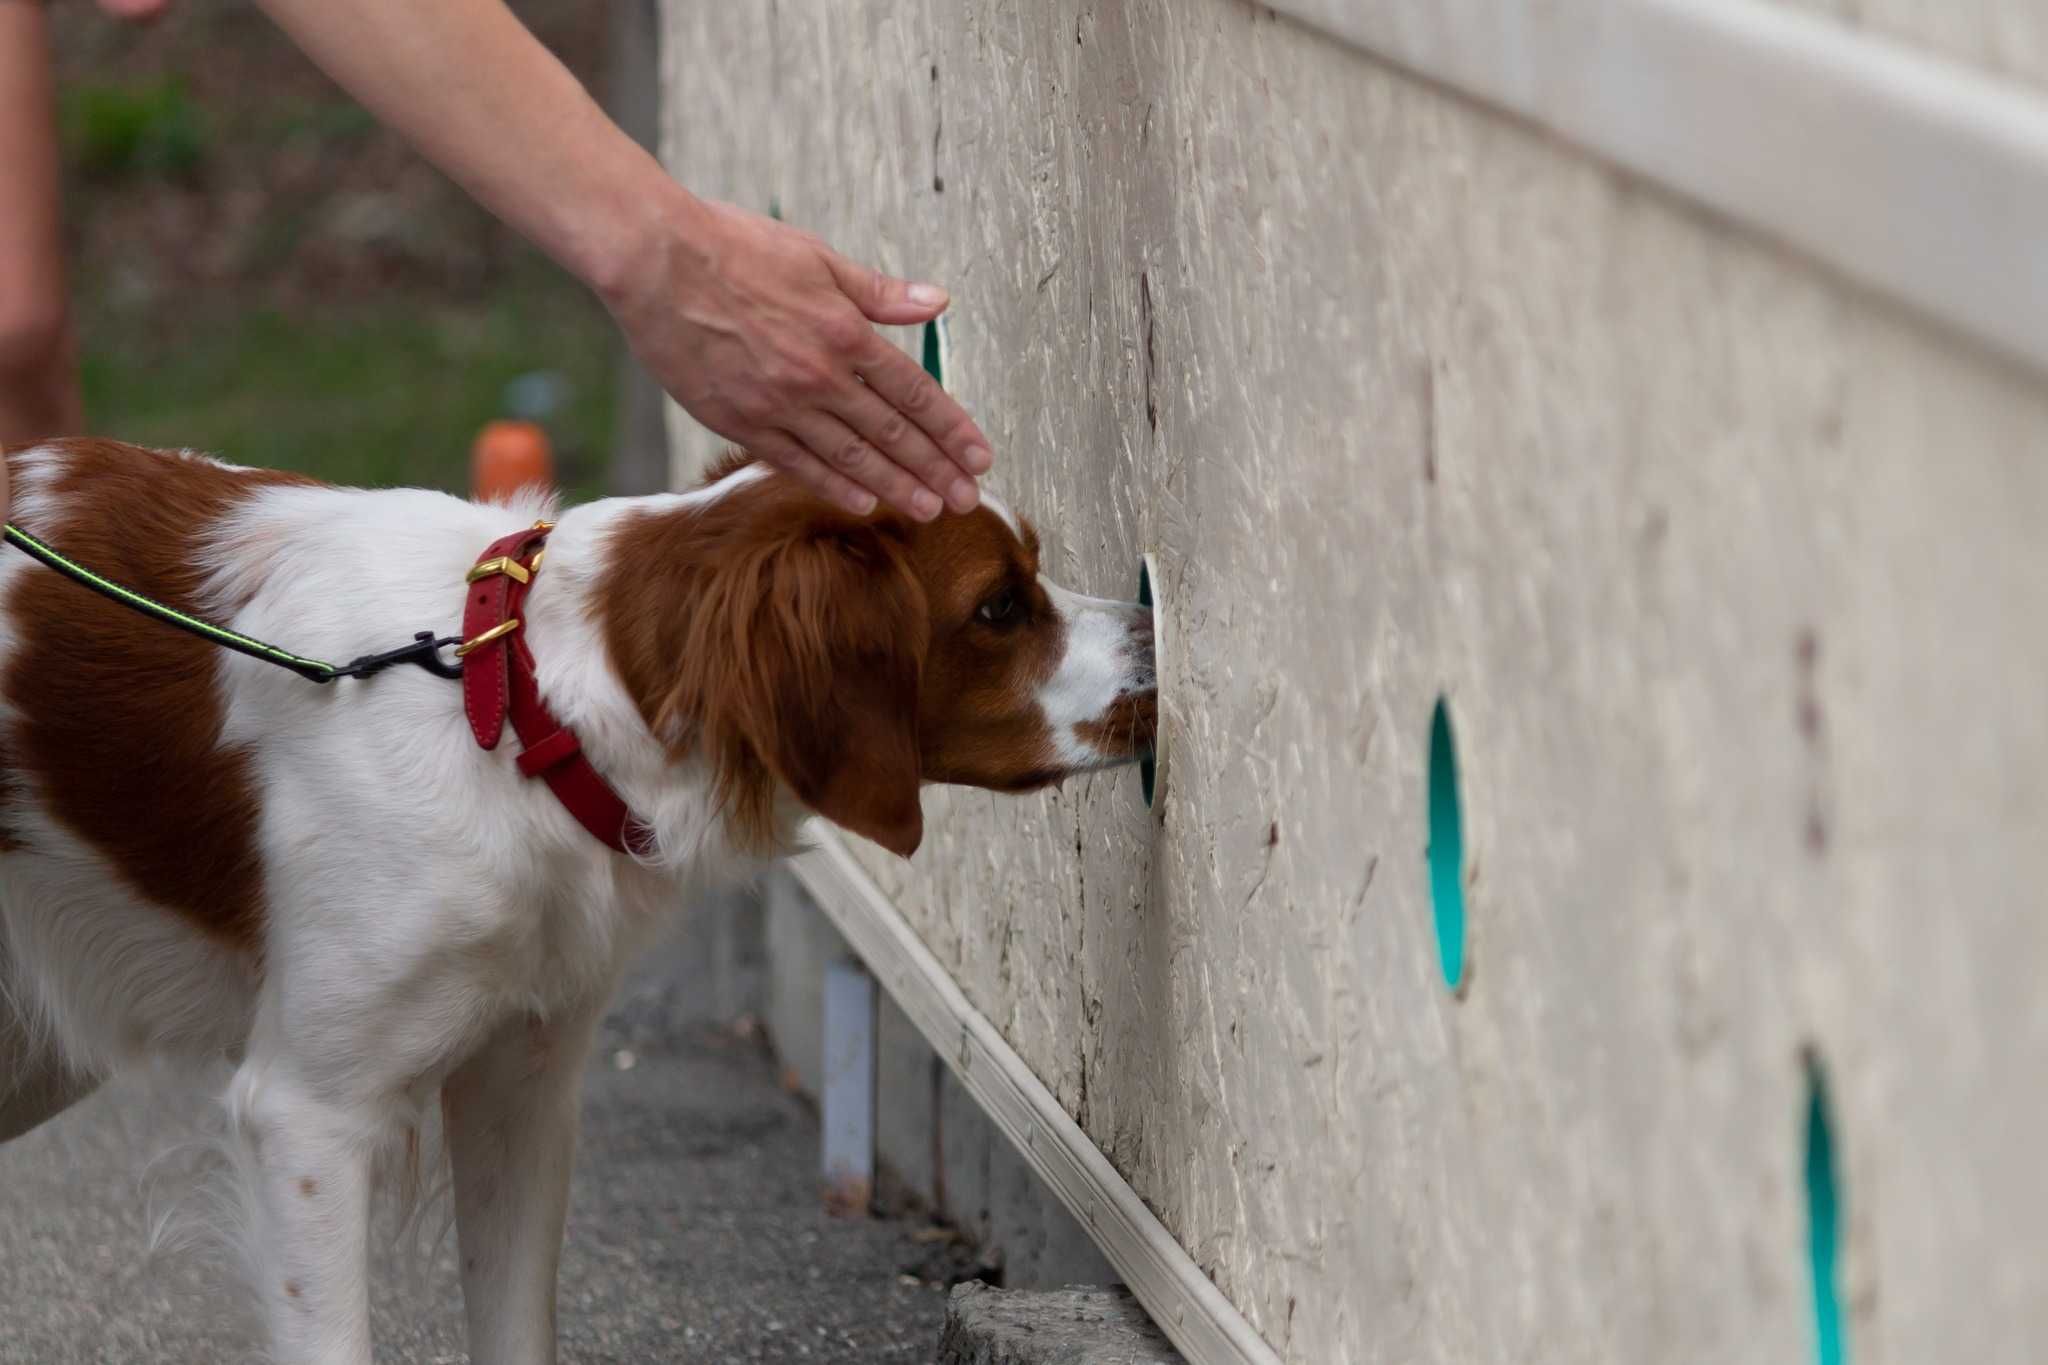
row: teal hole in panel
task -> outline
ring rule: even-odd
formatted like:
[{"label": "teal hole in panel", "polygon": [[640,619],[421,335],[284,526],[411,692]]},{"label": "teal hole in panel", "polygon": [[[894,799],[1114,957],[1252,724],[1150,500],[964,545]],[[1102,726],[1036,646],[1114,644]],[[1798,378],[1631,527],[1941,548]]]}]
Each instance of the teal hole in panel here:
[{"label": "teal hole in panel", "polygon": [[938,322],[934,320],[924,323],[922,339],[922,366],[942,388],[945,383],[943,368],[941,336]]},{"label": "teal hole in panel", "polygon": [[1435,708],[1430,733],[1428,773],[1428,808],[1429,838],[1427,856],[1435,931],[1441,969],[1447,986],[1456,992],[1464,979],[1466,926],[1464,890],[1462,817],[1455,746],[1446,699],[1439,697]]},{"label": "teal hole in panel", "polygon": [[[1140,759],[1139,770],[1142,796],[1145,806],[1149,809],[1154,805],[1157,776],[1156,746],[1154,752],[1149,752]],[[1154,607],[1154,597],[1149,564],[1141,559],[1139,569],[1138,602],[1149,608]]]},{"label": "teal hole in panel", "polygon": [[1846,1365],[1848,1354],[1839,1284],[1841,1201],[1825,1078],[1817,1059],[1809,1057],[1806,1070],[1808,1102],[1806,1107],[1804,1169],[1809,1229],[1808,1247],[1813,1294],[1815,1358],[1817,1365]]},{"label": "teal hole in panel", "polygon": [[768,210],[769,217],[777,221],[781,221],[783,217],[779,197],[771,197]]}]

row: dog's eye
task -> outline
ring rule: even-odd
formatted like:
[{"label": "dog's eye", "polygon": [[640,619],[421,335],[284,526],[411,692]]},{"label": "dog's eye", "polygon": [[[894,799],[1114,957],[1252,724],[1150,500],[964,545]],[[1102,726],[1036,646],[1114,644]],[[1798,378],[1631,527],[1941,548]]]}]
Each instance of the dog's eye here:
[{"label": "dog's eye", "polygon": [[1017,604],[1013,589],[1004,588],[983,602],[977,611],[977,617],[983,622],[994,625],[1003,624],[1014,615]]}]

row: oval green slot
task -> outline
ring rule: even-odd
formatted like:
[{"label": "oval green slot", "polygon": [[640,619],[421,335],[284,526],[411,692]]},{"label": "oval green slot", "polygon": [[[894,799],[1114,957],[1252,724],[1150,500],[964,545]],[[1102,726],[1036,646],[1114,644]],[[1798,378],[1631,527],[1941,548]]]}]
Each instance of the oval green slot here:
[{"label": "oval green slot", "polygon": [[1808,1099],[1805,1128],[1804,1174],[1807,1198],[1810,1267],[1813,1293],[1815,1358],[1817,1365],[1846,1365],[1848,1354],[1839,1285],[1839,1254],[1841,1206],[1825,1079],[1818,1061],[1810,1059],[1807,1066]]},{"label": "oval green slot", "polygon": [[1445,698],[1439,698],[1435,707],[1430,734],[1428,773],[1428,863],[1432,905],[1440,964],[1447,987],[1456,992],[1464,978],[1465,918],[1462,818],[1454,741]]},{"label": "oval green slot", "polygon": [[940,386],[944,388],[944,382],[941,340],[939,326],[936,320],[925,322],[922,337],[922,366]]},{"label": "oval green slot", "polygon": [[[1154,804],[1157,773],[1156,749],[1140,759],[1139,768],[1142,796],[1145,805],[1149,810]],[[1141,558],[1138,591],[1138,600],[1140,604],[1149,608],[1155,606],[1149,565]]]}]

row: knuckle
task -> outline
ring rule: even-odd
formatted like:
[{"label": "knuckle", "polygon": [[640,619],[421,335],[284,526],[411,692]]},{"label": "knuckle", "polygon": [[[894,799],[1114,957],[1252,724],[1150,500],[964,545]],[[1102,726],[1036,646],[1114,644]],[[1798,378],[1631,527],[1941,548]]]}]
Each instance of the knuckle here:
[{"label": "knuckle", "polygon": [[921,369],[907,387],[899,406],[902,411],[913,416],[922,416],[930,412],[940,395],[938,385]]},{"label": "knuckle", "polygon": [[770,405],[787,404],[791,399],[806,400],[816,396],[822,388],[826,371],[823,365],[813,361],[792,359],[776,362],[768,368],[764,375],[764,386],[774,397],[765,399]]},{"label": "knuckle", "polygon": [[872,333],[867,323],[856,315],[836,312],[820,324],[819,332],[823,341],[834,350],[843,354],[850,354],[862,350]]},{"label": "knuckle", "polygon": [[906,441],[910,434],[910,422],[900,410],[891,409],[877,425],[875,434],[880,445],[886,449],[894,449]]},{"label": "knuckle", "polygon": [[797,366],[794,371],[792,388],[799,394],[807,398],[816,399],[832,392],[836,386],[837,376],[830,366],[820,361],[812,361]]},{"label": "knuckle", "polygon": [[843,471],[856,469],[864,464],[868,456],[869,448],[866,443],[857,437],[853,437],[841,442],[832,449],[829,457],[832,464]]}]

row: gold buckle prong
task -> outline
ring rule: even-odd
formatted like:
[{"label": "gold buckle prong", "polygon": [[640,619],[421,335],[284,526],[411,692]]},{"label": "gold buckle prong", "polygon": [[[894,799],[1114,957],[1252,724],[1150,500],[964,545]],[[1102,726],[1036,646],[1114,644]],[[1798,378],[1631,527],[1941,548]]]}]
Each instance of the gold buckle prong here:
[{"label": "gold buckle prong", "polygon": [[531,580],[529,570],[511,557],[499,556],[476,564],[466,575],[466,581],[472,583],[484,578],[500,574],[508,576],[521,584],[528,584]]},{"label": "gold buckle prong", "polygon": [[520,628],[521,620],[515,617],[500,623],[461,643],[454,651],[457,658],[465,657],[473,651]]}]

